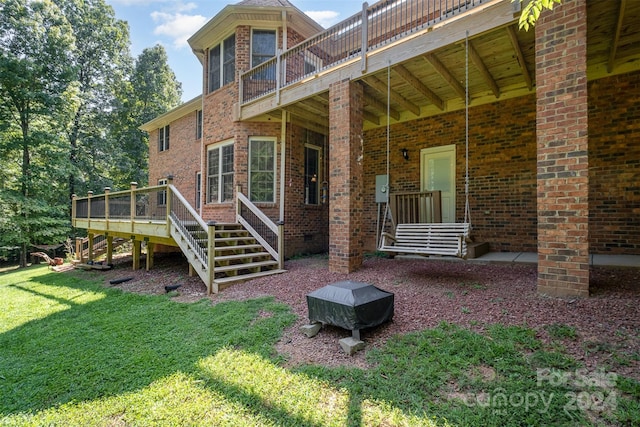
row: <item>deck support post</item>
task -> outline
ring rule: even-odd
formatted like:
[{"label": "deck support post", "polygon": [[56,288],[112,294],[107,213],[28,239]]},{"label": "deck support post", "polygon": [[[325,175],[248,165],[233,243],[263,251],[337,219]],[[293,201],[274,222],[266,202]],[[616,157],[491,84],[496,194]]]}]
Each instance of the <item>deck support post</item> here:
[{"label": "deck support post", "polygon": [[137,270],[140,269],[141,247],[141,243],[143,243],[139,240],[136,240],[134,236],[133,241],[133,252],[132,256],[133,270]]},{"label": "deck support post", "polygon": [[111,236],[107,234],[106,237],[106,249],[107,247],[106,254],[106,263],[111,266],[113,257],[112,258],[113,252],[113,236]]},{"label": "deck support post", "polygon": [[153,267],[154,261],[154,248],[155,244],[152,242],[146,241],[146,271],[151,271],[149,270]]},{"label": "deck support post", "polygon": [[93,262],[94,258],[94,234],[92,233],[88,233],[88,260]]}]

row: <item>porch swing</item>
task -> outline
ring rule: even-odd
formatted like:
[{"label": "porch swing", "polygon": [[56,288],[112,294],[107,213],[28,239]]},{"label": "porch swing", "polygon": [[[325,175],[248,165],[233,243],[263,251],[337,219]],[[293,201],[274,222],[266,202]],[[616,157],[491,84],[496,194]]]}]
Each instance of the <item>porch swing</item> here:
[{"label": "porch swing", "polygon": [[[465,200],[464,223],[445,223],[439,222],[417,223],[403,223],[393,224],[395,228],[395,234],[382,231],[378,251],[386,252],[394,255],[400,253],[405,254],[448,256],[466,259],[467,255],[467,243],[471,242],[470,236],[471,228],[471,223],[469,203],[469,117],[468,108],[469,104],[468,39],[468,30],[465,39],[465,157]],[[389,187],[389,123],[390,73],[388,69],[387,74],[387,114],[387,191]],[[389,210],[389,201],[392,197],[391,193],[387,199],[382,228],[384,228]]]}]

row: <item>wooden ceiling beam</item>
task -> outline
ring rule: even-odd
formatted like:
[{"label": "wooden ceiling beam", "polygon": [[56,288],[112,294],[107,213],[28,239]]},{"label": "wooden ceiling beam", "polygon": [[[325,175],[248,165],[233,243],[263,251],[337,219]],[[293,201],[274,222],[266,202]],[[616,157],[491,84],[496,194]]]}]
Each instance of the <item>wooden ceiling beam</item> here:
[{"label": "wooden ceiling beam", "polygon": [[[364,98],[365,104],[378,111],[386,116],[387,114],[387,105],[374,97],[365,93]],[[397,121],[401,120],[400,119],[400,113],[393,108],[389,108],[389,116]]]},{"label": "wooden ceiling beam", "polygon": [[436,93],[431,90],[425,85],[417,78],[405,67],[400,64],[391,69],[395,72],[403,79],[413,88],[428,99],[428,100],[438,108],[443,111],[445,106],[443,101]]},{"label": "wooden ceiling beam", "polygon": [[365,111],[364,110],[363,115],[364,120],[368,121],[374,124],[375,125],[380,125],[380,121],[379,117],[372,113]]},{"label": "wooden ceiling beam", "polygon": [[613,71],[615,64],[615,58],[617,54],[617,48],[618,50],[620,36],[622,29],[623,20],[624,18],[627,0],[621,0],[618,15],[617,23],[614,37],[609,54],[607,65],[607,73],[611,73]]},{"label": "wooden ceiling beam", "polygon": [[466,93],[465,89],[456,79],[446,67],[432,52],[423,56],[445,80],[463,100],[466,98]]},{"label": "wooden ceiling beam", "polygon": [[529,72],[527,68],[523,53],[518,41],[516,32],[515,25],[506,27],[506,30],[509,36],[512,46],[515,51],[518,61],[520,67],[522,71],[525,82],[529,90],[533,90],[533,81]]},{"label": "wooden ceiling beam", "polygon": [[488,85],[497,99],[500,97],[500,89],[492,75],[481,57],[477,51],[473,46],[473,44],[469,41],[468,45],[469,49],[469,56],[471,60],[476,67],[479,71],[485,81]]},{"label": "wooden ceiling beam", "polygon": [[329,113],[328,107],[321,102],[313,99],[305,99],[299,103],[301,107],[316,114],[320,115],[324,117],[327,117]]},{"label": "wooden ceiling beam", "polygon": [[292,115],[305,121],[316,124],[317,126],[329,128],[329,122],[328,118],[322,117],[318,115],[298,107],[294,104],[283,108]]},{"label": "wooden ceiling beam", "polygon": [[389,97],[395,102],[400,105],[405,109],[410,111],[417,116],[420,116],[420,107],[416,105],[410,101],[406,99],[396,92],[392,90],[387,88],[387,84],[383,82],[377,78],[373,76],[369,76],[364,79],[365,83],[377,91],[386,95],[388,89],[389,93]]}]

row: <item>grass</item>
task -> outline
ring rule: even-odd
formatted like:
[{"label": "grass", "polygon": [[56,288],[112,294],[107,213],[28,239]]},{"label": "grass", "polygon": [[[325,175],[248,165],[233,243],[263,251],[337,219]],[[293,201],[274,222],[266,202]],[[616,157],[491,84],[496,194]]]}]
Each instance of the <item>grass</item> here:
[{"label": "grass", "polygon": [[391,338],[385,346],[367,351],[368,369],[315,366],[285,367],[285,360],[273,350],[284,329],[296,319],[287,306],[266,298],[213,305],[207,300],[192,304],[176,303],[167,296],[142,296],[102,287],[97,273],[58,274],[39,267],[0,273],[0,426],[226,425],[231,426],[358,426],[393,425],[450,426],[589,425],[591,419],[618,424],[637,425],[640,420],[640,383],[623,377],[605,385],[578,384],[579,364],[562,353],[545,348],[531,328],[487,324],[483,335],[446,322],[435,328]]}]

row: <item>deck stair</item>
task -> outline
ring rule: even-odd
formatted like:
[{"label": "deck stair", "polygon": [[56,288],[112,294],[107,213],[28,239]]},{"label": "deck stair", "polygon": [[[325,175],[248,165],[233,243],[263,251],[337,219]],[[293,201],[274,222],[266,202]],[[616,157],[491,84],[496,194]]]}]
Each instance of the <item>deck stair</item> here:
[{"label": "deck stair", "polygon": [[[198,221],[185,221],[179,222],[176,217],[172,219],[171,233],[194,269],[206,284],[211,280],[211,287],[214,292],[232,283],[284,272],[279,266],[279,262],[239,223],[218,223],[213,226],[215,238],[213,244],[209,246],[208,233]],[[213,276],[209,275],[207,260],[209,256],[210,247],[213,248],[214,260]]]}]

